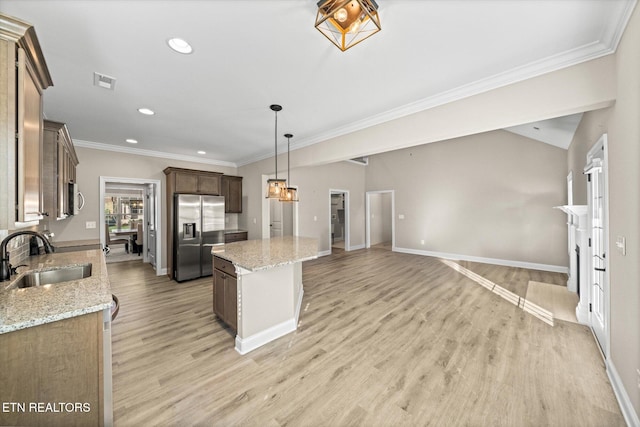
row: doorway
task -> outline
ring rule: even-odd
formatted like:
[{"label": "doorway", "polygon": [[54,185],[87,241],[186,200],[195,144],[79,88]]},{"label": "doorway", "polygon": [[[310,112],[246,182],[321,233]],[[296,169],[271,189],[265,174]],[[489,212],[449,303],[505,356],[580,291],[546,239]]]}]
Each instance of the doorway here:
[{"label": "doorway", "polygon": [[[142,248],[140,252],[142,262],[151,264],[157,275],[165,274],[157,264],[158,256],[161,252],[158,236],[160,232],[161,211],[158,205],[160,201],[159,196],[160,180],[112,177],[100,177],[100,239],[103,248],[107,245],[106,236],[108,231],[119,230],[121,234],[130,240],[129,248],[133,249],[134,243]],[[108,206],[107,198],[109,194],[115,195],[117,207]],[[134,231],[131,227],[132,222],[136,222],[136,230],[137,244],[133,239]],[[142,226],[142,236],[137,236],[137,224],[138,220]]]},{"label": "doorway", "polygon": [[350,251],[349,212],[349,192],[346,190],[330,190],[330,216],[329,233],[331,252],[335,250],[346,251]]},{"label": "doorway", "polygon": [[394,202],[395,194],[393,190],[383,190],[379,191],[370,191],[366,193],[366,223],[365,248],[374,247],[389,250],[393,250],[395,246]]},{"label": "doorway", "polygon": [[587,188],[588,194],[588,231],[591,245],[587,247],[588,279],[588,284],[590,315],[590,325],[606,359],[608,352],[609,324],[609,282],[608,259],[608,233],[609,227],[608,216],[608,155],[607,134],[604,134],[590,150],[587,155],[587,163],[584,170],[588,180]]}]

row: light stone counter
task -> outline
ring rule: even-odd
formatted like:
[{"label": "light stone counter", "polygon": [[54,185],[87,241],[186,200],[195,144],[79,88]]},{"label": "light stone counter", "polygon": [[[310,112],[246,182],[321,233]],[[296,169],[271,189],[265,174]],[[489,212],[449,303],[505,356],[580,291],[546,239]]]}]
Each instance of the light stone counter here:
[{"label": "light stone counter", "polygon": [[[214,311],[219,309],[223,318],[233,312],[234,318],[225,318],[228,323],[237,325],[235,347],[240,354],[244,354],[296,330],[304,293],[302,279],[302,261],[318,258],[318,248],[317,239],[291,236],[276,238],[234,242],[212,250],[214,266]],[[225,260],[231,262],[236,272],[233,276],[226,265]],[[224,310],[218,305],[224,305]]]},{"label": "light stone counter", "polygon": [[285,236],[268,239],[242,241],[225,244],[223,249],[214,248],[212,253],[231,262],[236,266],[252,272],[265,270],[284,265],[300,262],[317,258],[318,254],[318,243],[317,239],[297,236]]},{"label": "light stone counter", "polygon": [[[104,256],[100,249],[63,253],[56,253],[30,257],[24,262],[27,266],[18,268],[19,274],[12,277],[12,281],[0,282],[0,334],[107,309],[111,308],[112,296]],[[92,273],[90,277],[82,279],[42,286],[20,289],[11,289],[13,282],[19,279],[22,275],[31,271],[46,270],[81,264],[92,263]]]}]

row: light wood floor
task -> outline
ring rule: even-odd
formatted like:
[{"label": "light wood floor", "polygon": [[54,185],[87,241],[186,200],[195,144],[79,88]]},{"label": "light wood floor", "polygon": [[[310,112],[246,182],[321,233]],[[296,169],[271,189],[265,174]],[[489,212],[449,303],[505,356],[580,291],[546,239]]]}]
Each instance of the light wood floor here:
[{"label": "light wood floor", "polygon": [[[604,365],[589,328],[560,320],[552,328],[434,258],[371,249],[339,253],[303,264],[304,297],[299,330],[242,357],[234,351],[234,337],[213,317],[211,277],[178,284],[156,276],[150,267],[136,262],[108,264],[112,287],[122,306],[113,326],[113,356],[114,414],[116,426],[166,425],[343,426],[461,425],[472,426],[624,426],[624,421],[605,372]],[[465,263],[465,267],[521,292],[522,283],[532,280],[548,283],[567,279],[563,275]]]}]

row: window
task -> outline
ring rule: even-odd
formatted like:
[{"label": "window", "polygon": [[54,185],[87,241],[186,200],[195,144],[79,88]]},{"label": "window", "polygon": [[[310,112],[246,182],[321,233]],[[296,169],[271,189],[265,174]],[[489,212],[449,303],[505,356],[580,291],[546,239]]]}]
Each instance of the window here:
[{"label": "window", "polygon": [[142,195],[108,195],[105,196],[105,220],[109,231],[116,229],[126,229],[135,228],[137,222],[143,221],[144,204]]}]

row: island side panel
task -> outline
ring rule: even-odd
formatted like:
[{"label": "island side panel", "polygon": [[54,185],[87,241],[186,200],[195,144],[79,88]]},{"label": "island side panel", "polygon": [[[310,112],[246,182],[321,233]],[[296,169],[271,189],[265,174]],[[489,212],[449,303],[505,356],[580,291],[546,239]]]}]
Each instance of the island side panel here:
[{"label": "island side panel", "polygon": [[302,278],[302,262],[297,262],[293,264],[294,282],[294,297],[293,301],[294,305],[294,310],[296,325],[297,328],[297,325],[299,317],[302,307],[302,303],[304,291],[303,287]]},{"label": "island side panel", "polygon": [[295,308],[298,302],[294,300],[296,287],[295,282],[294,263],[256,272],[244,272],[238,275],[238,327],[236,343],[236,347],[242,354],[294,330],[296,326],[296,317]]}]

